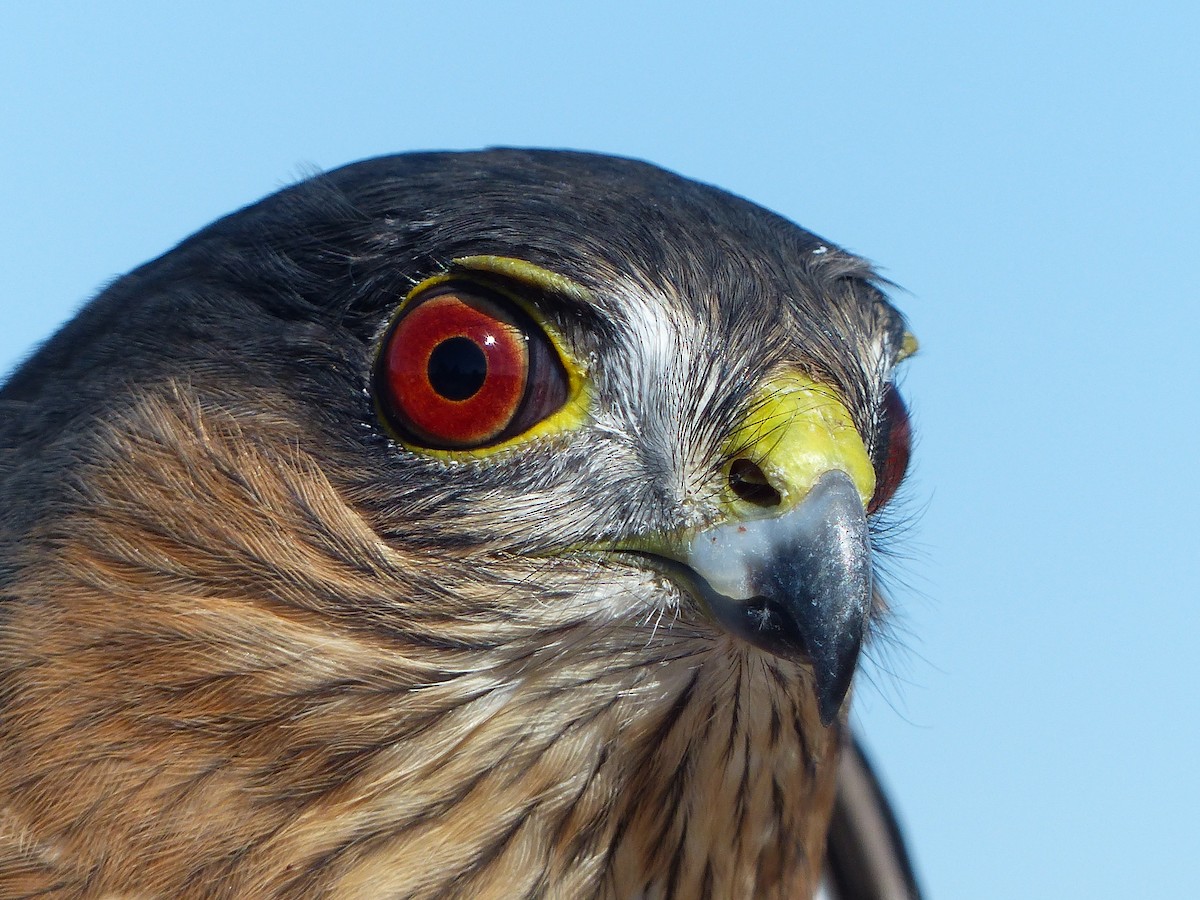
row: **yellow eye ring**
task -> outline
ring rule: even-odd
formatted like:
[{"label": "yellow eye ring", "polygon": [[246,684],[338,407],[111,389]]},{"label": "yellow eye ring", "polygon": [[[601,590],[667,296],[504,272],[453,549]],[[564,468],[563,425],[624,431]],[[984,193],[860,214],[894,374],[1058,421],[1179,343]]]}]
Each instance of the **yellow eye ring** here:
[{"label": "yellow eye ring", "polygon": [[520,260],[494,257],[476,257],[456,261],[452,269],[419,282],[399,305],[382,341],[372,379],[376,413],[390,435],[413,451],[448,459],[481,458],[536,438],[576,428],[586,419],[591,394],[586,372],[567,349],[562,337],[510,282],[516,281],[544,293],[572,293],[578,300],[583,289],[567,279]]}]

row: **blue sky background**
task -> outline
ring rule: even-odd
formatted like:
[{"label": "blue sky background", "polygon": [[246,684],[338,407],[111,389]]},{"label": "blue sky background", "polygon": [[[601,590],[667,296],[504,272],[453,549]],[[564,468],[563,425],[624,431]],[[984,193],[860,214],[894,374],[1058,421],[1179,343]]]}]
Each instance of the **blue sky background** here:
[{"label": "blue sky background", "polygon": [[7,370],[111,278],[160,253],[208,221],[313,171],[384,152],[506,144],[575,147],[642,157],[746,196],[879,263],[923,344],[904,381],[920,437],[908,502],[918,521],[898,550],[898,642],[865,671],[856,714],[901,811],[925,885],[933,898],[1189,897],[1200,882],[1197,678],[1197,339],[1200,332],[1200,5],[1189,3],[745,3],[710,12],[695,3],[438,2],[393,3],[7,4],[0,14],[0,368]]}]

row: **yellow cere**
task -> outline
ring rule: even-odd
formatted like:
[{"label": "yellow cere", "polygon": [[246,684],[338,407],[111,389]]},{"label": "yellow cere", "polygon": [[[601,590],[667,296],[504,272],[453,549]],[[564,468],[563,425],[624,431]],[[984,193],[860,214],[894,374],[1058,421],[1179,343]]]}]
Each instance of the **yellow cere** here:
[{"label": "yellow cere", "polygon": [[457,279],[472,281],[501,293],[526,312],[546,334],[561,360],[568,379],[567,399],[561,408],[524,431],[502,442],[478,448],[448,450],[409,446],[423,454],[449,460],[462,460],[488,457],[541,436],[568,431],[578,427],[586,420],[592,399],[591,385],[585,367],[568,351],[562,335],[524,298],[511,287],[512,282],[522,282],[544,292],[568,296],[587,303],[591,296],[585,288],[570,279],[520,259],[495,256],[474,256],[454,259],[450,270],[427,278],[411,290],[401,305],[401,311],[425,291],[440,284]]},{"label": "yellow cere", "polygon": [[903,335],[901,346],[896,358],[897,363],[915,355],[919,350],[919,342],[916,336],[911,332],[906,331]]},{"label": "yellow cere", "polygon": [[[782,497],[782,508],[763,513],[773,515],[797,505],[826,471],[841,470],[848,474],[856,486],[865,508],[874,493],[875,473],[869,454],[848,412],[833,389],[799,373],[787,373],[765,383],[744,424],[728,439],[728,452],[755,462]],[[745,517],[745,504],[731,494],[726,503],[741,517]]]}]

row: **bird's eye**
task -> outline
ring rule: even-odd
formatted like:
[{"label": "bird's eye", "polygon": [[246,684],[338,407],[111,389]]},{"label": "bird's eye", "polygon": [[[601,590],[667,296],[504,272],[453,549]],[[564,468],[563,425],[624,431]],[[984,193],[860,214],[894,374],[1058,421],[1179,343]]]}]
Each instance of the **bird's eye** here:
[{"label": "bird's eye", "polygon": [[385,341],[377,367],[375,388],[380,408],[391,425],[405,440],[423,447],[449,450],[487,447],[519,434],[564,406],[569,384],[561,359],[545,332],[515,303],[499,293],[471,283],[449,281],[414,297],[401,311]]},{"label": "bird's eye", "polygon": [[876,479],[876,488],[868,507],[868,512],[873,513],[883,507],[894,495],[904,478],[908,468],[912,439],[910,419],[905,405],[894,385],[888,384],[883,399],[883,439],[875,457]]}]

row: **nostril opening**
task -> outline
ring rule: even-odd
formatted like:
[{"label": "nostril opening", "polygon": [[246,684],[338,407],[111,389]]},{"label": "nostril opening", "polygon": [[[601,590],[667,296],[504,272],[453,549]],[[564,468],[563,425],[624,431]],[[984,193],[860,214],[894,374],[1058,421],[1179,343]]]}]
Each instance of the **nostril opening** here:
[{"label": "nostril opening", "polygon": [[744,501],[763,507],[779,506],[782,500],[780,493],[770,484],[765,474],[758,465],[746,459],[737,459],[731,464],[728,479],[730,488],[736,496]]}]

